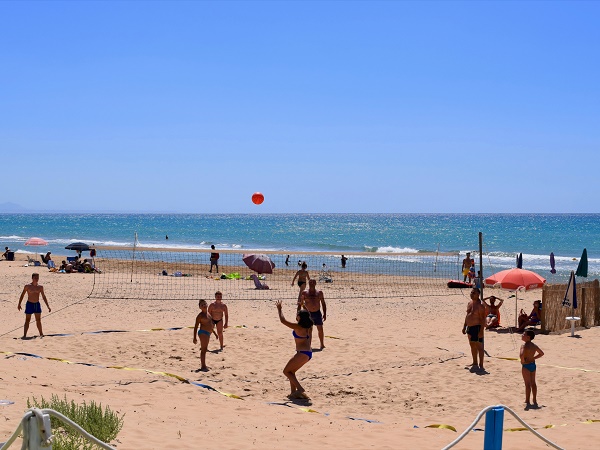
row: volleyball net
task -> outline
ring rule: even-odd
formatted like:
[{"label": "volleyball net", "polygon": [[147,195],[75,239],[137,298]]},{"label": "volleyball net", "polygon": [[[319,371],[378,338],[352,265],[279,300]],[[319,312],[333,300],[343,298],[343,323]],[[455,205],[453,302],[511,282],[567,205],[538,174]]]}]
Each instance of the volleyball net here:
[{"label": "volleyball net", "polygon": [[269,251],[259,252],[274,263],[273,274],[260,274],[248,267],[243,260],[247,253],[233,250],[219,250],[218,268],[210,262],[211,250],[120,247],[107,247],[97,246],[93,265],[99,272],[95,273],[91,298],[108,299],[169,300],[212,299],[217,290],[223,292],[228,300],[277,299],[297,299],[300,289],[297,282],[291,284],[301,264],[305,261],[310,278],[317,280],[317,288],[323,291],[327,299],[410,297],[451,295],[461,293],[447,287],[448,280],[458,278],[462,263],[457,253],[345,253],[346,262],[342,268],[342,255],[338,253],[308,252],[289,253]]}]

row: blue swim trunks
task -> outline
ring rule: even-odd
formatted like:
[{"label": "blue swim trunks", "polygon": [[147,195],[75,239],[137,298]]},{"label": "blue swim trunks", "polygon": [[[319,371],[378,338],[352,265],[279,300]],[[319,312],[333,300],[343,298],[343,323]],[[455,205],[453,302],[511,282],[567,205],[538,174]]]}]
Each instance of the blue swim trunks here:
[{"label": "blue swim trunks", "polygon": [[41,305],[39,301],[34,303],[27,301],[26,304],[25,310],[25,314],[43,313],[42,312]]},{"label": "blue swim trunks", "polygon": [[210,332],[205,330],[199,329],[197,332],[198,335],[204,334],[210,336],[211,334]]},{"label": "blue swim trunks", "polygon": [[522,364],[523,368],[527,369],[530,372],[535,372],[536,370],[536,366],[535,362],[530,362],[532,363]]},{"label": "blue swim trunks", "polygon": [[314,325],[323,325],[323,321],[322,314],[320,310],[316,310],[318,311],[310,312],[311,319],[313,320]]}]

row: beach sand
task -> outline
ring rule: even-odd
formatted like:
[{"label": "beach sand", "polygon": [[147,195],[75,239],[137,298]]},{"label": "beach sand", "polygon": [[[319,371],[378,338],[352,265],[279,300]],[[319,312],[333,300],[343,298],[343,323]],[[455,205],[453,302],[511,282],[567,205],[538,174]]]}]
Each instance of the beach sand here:
[{"label": "beach sand", "polygon": [[[478,412],[489,405],[504,404],[516,411],[524,420],[562,448],[588,448],[600,439],[600,423],[581,423],[589,419],[600,419],[600,363],[595,353],[600,345],[600,329],[578,329],[579,338],[570,338],[568,333],[535,336],[535,341],[546,353],[538,362],[537,375],[540,409],[524,411],[524,387],[519,362],[499,358],[518,357],[521,337],[505,330],[486,332],[486,374],[471,373],[469,347],[461,330],[469,292],[441,297],[329,300],[325,325],[326,347],[297,373],[311,398],[310,402],[288,402],[289,385],[281,370],[295,351],[290,329],[280,324],[273,300],[228,301],[228,291],[222,292],[230,313],[229,327],[225,332],[225,350],[218,352],[218,341],[212,336],[207,357],[210,372],[195,372],[199,367],[199,347],[194,345],[191,327],[199,310],[195,301],[164,301],[102,300],[86,298],[92,289],[93,275],[48,273],[46,267],[23,267],[24,261],[0,261],[0,310],[3,323],[0,340],[2,355],[0,398],[14,402],[0,407],[0,443],[9,438],[22,418],[28,398],[55,395],[79,402],[95,400],[125,415],[124,426],[114,445],[126,449],[193,449],[217,446],[224,448],[280,448],[290,445],[317,448],[443,448],[471,424]],[[44,304],[43,324],[46,335],[67,333],[71,335],[21,340],[24,314],[16,310],[19,296],[34,271],[38,271],[53,312],[49,315]],[[504,448],[546,449],[547,445],[527,431],[504,432]],[[455,449],[482,449],[484,432],[474,430]],[[284,315],[293,321],[297,289],[292,287],[284,300]],[[541,297],[541,290],[519,294],[519,307],[529,311],[533,300]],[[515,299],[507,300],[502,311],[504,324],[508,326]],[[218,390],[205,389],[161,373],[173,374]],[[504,428],[516,428],[522,426],[507,413]],[[127,330],[123,333],[86,334],[98,330]],[[458,431],[426,427],[438,424],[450,425]],[[485,291],[506,298],[509,293],[493,289]],[[33,320],[28,335],[38,335]],[[103,367],[69,364],[65,361],[94,364]],[[313,347],[319,347],[315,332]],[[144,370],[122,370],[114,366]],[[483,419],[476,428],[486,427]],[[232,398],[217,391],[241,397]]]}]

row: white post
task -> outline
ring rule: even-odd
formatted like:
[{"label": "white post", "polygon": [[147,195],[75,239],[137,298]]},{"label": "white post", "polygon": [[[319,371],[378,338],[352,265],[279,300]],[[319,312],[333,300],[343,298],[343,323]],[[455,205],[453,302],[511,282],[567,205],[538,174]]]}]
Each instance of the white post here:
[{"label": "white post", "polygon": [[45,436],[51,436],[51,427],[50,416],[47,414],[42,414],[43,422],[41,425],[39,422],[38,416],[32,415],[27,421],[28,430],[23,434],[27,437],[28,450],[52,450],[51,441],[48,446],[44,446]]}]

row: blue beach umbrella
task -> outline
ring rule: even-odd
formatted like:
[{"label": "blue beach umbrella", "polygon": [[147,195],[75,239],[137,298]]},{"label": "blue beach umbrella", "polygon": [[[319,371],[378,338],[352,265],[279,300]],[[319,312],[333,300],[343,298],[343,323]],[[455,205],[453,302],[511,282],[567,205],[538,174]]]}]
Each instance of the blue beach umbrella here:
[{"label": "blue beach umbrella", "polygon": [[566,307],[570,307],[576,310],[577,306],[576,279],[573,270],[571,273],[568,284],[563,300],[562,305]]},{"label": "blue beach umbrella", "polygon": [[550,261],[551,271],[550,269],[551,274],[555,274],[556,273],[555,264],[555,257],[553,252],[551,252],[550,257]]}]

